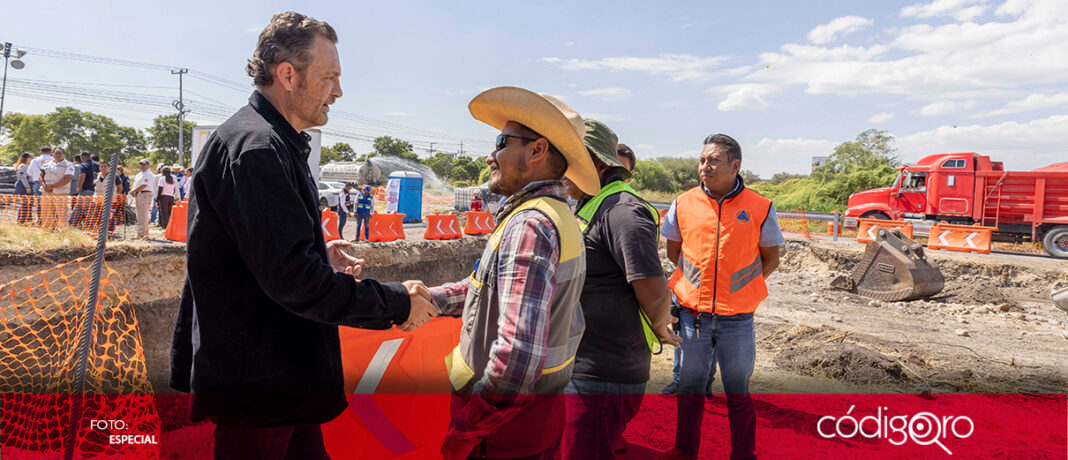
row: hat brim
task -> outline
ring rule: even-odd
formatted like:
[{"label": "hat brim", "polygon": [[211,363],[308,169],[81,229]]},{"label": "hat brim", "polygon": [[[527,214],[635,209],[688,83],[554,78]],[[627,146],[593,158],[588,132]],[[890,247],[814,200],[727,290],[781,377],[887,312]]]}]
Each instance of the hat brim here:
[{"label": "hat brim", "polygon": [[544,96],[522,88],[506,86],[491,89],[478,94],[469,104],[469,110],[473,117],[497,129],[502,129],[510,120],[519,123],[548,139],[566,158],[568,165],[565,176],[573,182],[584,192],[589,195],[596,195],[600,190],[600,179],[577,129],[584,130],[581,119],[575,114],[578,119],[578,128],[571,122],[561,109]]}]

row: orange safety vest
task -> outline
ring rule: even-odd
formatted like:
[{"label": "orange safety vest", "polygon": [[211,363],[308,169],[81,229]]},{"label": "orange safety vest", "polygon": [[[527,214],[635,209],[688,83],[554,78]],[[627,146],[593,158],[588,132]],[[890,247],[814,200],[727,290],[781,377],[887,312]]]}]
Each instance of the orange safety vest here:
[{"label": "orange safety vest", "polygon": [[722,204],[710,197],[698,186],[685,192],[677,198],[675,203],[676,221],[683,238],[680,259],[676,262],[677,268],[669,281],[669,286],[676,295],[679,304],[692,310],[723,315],[752,313],[767,296],[767,289],[762,273],[762,261],[758,244],[762,226],[770,210],[771,201],[746,187],[736,195],[725,199]]}]

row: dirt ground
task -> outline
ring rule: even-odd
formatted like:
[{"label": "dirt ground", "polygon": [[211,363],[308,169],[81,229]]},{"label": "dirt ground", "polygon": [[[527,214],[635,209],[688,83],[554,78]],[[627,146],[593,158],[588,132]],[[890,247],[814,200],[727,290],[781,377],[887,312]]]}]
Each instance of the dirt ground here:
[{"label": "dirt ground", "polygon": [[[847,240],[836,243],[790,239],[783,248],[782,265],[768,280],[769,296],[756,313],[757,361],[752,383],[753,392],[780,393],[948,392],[1063,393],[1068,389],[1068,315],[1054,306],[1049,296],[1051,287],[1068,285],[1068,262],[1045,257],[1001,254],[986,255],[928,251],[928,259],[938,266],[946,279],[945,290],[929,299],[887,303],[829,288],[834,276],[848,274],[860,259],[863,246]],[[656,355],[651,390],[657,390],[670,382],[671,354]]]}]

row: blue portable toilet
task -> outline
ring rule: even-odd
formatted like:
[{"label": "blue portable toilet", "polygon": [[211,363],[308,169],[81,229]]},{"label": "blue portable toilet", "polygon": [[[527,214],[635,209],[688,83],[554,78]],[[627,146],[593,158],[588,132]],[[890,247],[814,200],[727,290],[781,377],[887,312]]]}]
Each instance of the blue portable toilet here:
[{"label": "blue portable toilet", "polygon": [[[397,198],[396,211],[405,214],[404,223],[417,222],[421,222],[422,200],[422,192],[423,178],[419,173],[412,171],[395,171],[389,175],[389,181],[387,188],[389,196],[388,200],[392,201],[395,189]],[[392,203],[387,203],[387,209],[391,208]]]}]

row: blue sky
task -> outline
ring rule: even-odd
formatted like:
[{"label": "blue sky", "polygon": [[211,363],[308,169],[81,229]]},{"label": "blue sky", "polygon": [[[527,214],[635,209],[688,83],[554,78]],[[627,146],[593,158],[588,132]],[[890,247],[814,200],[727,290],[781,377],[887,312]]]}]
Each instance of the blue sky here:
[{"label": "blue sky", "polygon": [[[870,127],[894,133],[905,162],[943,151],[975,151],[992,155],[1012,169],[1031,169],[1068,158],[1068,4],[1062,0],[916,0],[869,2],[844,1],[804,2],[414,2],[20,2],[7,5],[0,21],[0,39],[30,50],[23,70],[11,70],[5,112],[45,113],[62,104],[106,114],[125,124],[144,128],[177,94],[177,77],[164,70],[56,58],[55,51],[188,68],[198,72],[184,79],[193,122],[213,125],[244,103],[251,88],[243,69],[258,34],[274,12],[292,9],[331,23],[339,33],[344,97],[339,99],[326,130],[325,142],[350,141],[359,152],[371,149],[362,139],[385,134],[411,139],[421,154],[429,148],[454,152],[462,138],[468,154],[485,155],[495,131],[469,117],[465,104],[480,90],[499,85],[516,85],[559,96],[583,115],[607,122],[642,158],[696,155],[704,136],[720,131],[738,138],[744,149],[743,167],[767,177],[778,171],[807,172],[811,156],[830,153],[835,145]],[[238,85],[211,83],[213,75]]]}]

